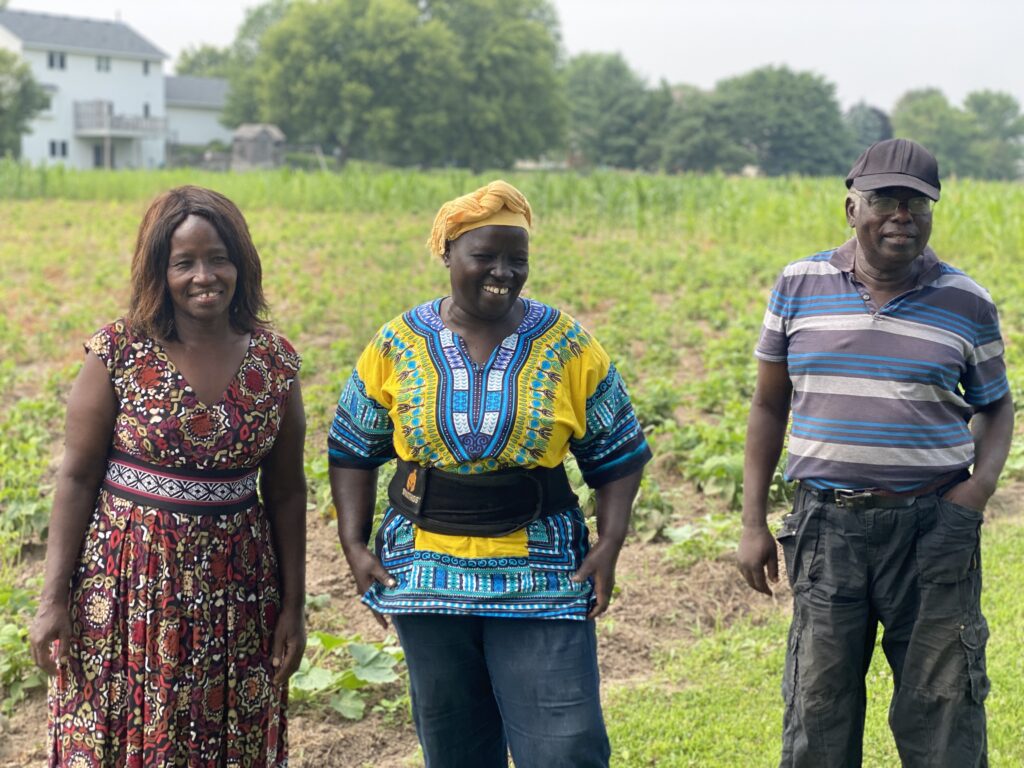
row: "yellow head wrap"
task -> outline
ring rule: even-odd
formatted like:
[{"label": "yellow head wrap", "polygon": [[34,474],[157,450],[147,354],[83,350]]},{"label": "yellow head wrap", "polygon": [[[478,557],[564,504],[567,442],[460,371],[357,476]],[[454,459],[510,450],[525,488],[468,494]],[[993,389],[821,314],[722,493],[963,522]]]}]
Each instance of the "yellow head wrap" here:
[{"label": "yellow head wrap", "polygon": [[532,221],[532,212],[528,201],[520,191],[503,180],[496,180],[471,193],[446,202],[437,213],[427,245],[433,255],[439,258],[443,257],[446,243],[473,229],[491,225],[519,226],[529,231]]}]

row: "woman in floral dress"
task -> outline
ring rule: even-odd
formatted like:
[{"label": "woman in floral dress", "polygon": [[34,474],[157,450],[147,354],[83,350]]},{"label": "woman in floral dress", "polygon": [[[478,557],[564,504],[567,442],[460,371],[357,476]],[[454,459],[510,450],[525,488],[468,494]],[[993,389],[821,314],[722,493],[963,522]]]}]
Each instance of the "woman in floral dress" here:
[{"label": "woman in floral dress", "polygon": [[132,295],[127,316],[100,329],[87,343],[85,361],[68,399],[65,447],[52,510],[43,593],[30,636],[35,661],[50,674],[50,765],[74,768],[174,766],[286,766],[287,758],[285,709],[288,678],[298,666],[304,647],[305,487],[302,456],[305,426],[298,376],[300,360],[290,343],[267,327],[259,258],[241,213],[227,198],[203,188],[182,187],[163,194],[150,206],[141,225],[132,265]]}]

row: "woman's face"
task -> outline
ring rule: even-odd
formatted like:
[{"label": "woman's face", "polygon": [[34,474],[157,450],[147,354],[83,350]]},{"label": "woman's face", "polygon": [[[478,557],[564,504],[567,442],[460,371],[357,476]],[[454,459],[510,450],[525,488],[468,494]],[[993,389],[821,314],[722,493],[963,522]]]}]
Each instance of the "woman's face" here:
[{"label": "woman's face", "polygon": [[489,225],[467,232],[451,242],[444,260],[450,270],[452,301],[466,315],[488,323],[502,319],[513,309],[529,274],[529,233],[521,227],[501,225]]},{"label": "woman's face", "polygon": [[212,224],[203,217],[190,214],[173,233],[167,271],[167,286],[176,314],[207,322],[228,315],[235,291],[237,279],[237,268],[231,261],[227,249]]}]

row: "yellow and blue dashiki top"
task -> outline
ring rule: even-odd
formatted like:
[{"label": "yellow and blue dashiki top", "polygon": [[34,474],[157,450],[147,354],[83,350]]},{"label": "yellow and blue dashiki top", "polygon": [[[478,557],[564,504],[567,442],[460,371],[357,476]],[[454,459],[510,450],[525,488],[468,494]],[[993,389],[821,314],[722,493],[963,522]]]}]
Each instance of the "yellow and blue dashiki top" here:
[{"label": "yellow and blue dashiki top", "polygon": [[[454,473],[480,473],[514,467],[557,466],[571,449],[587,484],[594,488],[638,470],[652,457],[621,378],[601,345],[569,315],[524,297],[524,315],[517,329],[497,346],[484,366],[473,362],[462,339],[442,324],[439,299],[420,305],[383,326],[363,352],[341,394],[327,442],[332,466],[372,469],[395,457]],[[381,613],[425,613],[567,619],[584,619],[592,598],[592,586],[569,581],[589,549],[587,528],[579,508],[546,517],[504,537],[457,536],[426,532],[388,507],[376,536],[375,551],[398,584],[390,589],[376,583],[363,595],[363,602]]]}]

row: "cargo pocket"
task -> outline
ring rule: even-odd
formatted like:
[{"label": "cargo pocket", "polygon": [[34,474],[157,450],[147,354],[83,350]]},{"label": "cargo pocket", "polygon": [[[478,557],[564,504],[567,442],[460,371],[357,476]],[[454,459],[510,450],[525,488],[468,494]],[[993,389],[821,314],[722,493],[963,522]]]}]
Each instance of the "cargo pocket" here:
[{"label": "cargo pocket", "polygon": [[936,500],[934,525],[920,534],[917,546],[917,559],[919,572],[923,580],[938,583],[956,583],[965,579],[980,567],[980,528],[983,522],[983,513],[940,498]]},{"label": "cargo pocket", "polygon": [[960,641],[966,656],[971,696],[972,700],[979,705],[983,703],[989,692],[991,684],[986,672],[985,649],[989,635],[987,623],[983,616],[977,615],[960,629]]},{"label": "cargo pocket", "polygon": [[776,538],[781,546],[788,580],[794,591],[809,587],[812,577],[812,571],[818,544],[818,522],[814,513],[818,506],[812,502],[802,501],[798,495],[798,500],[792,512],[784,517]]}]

